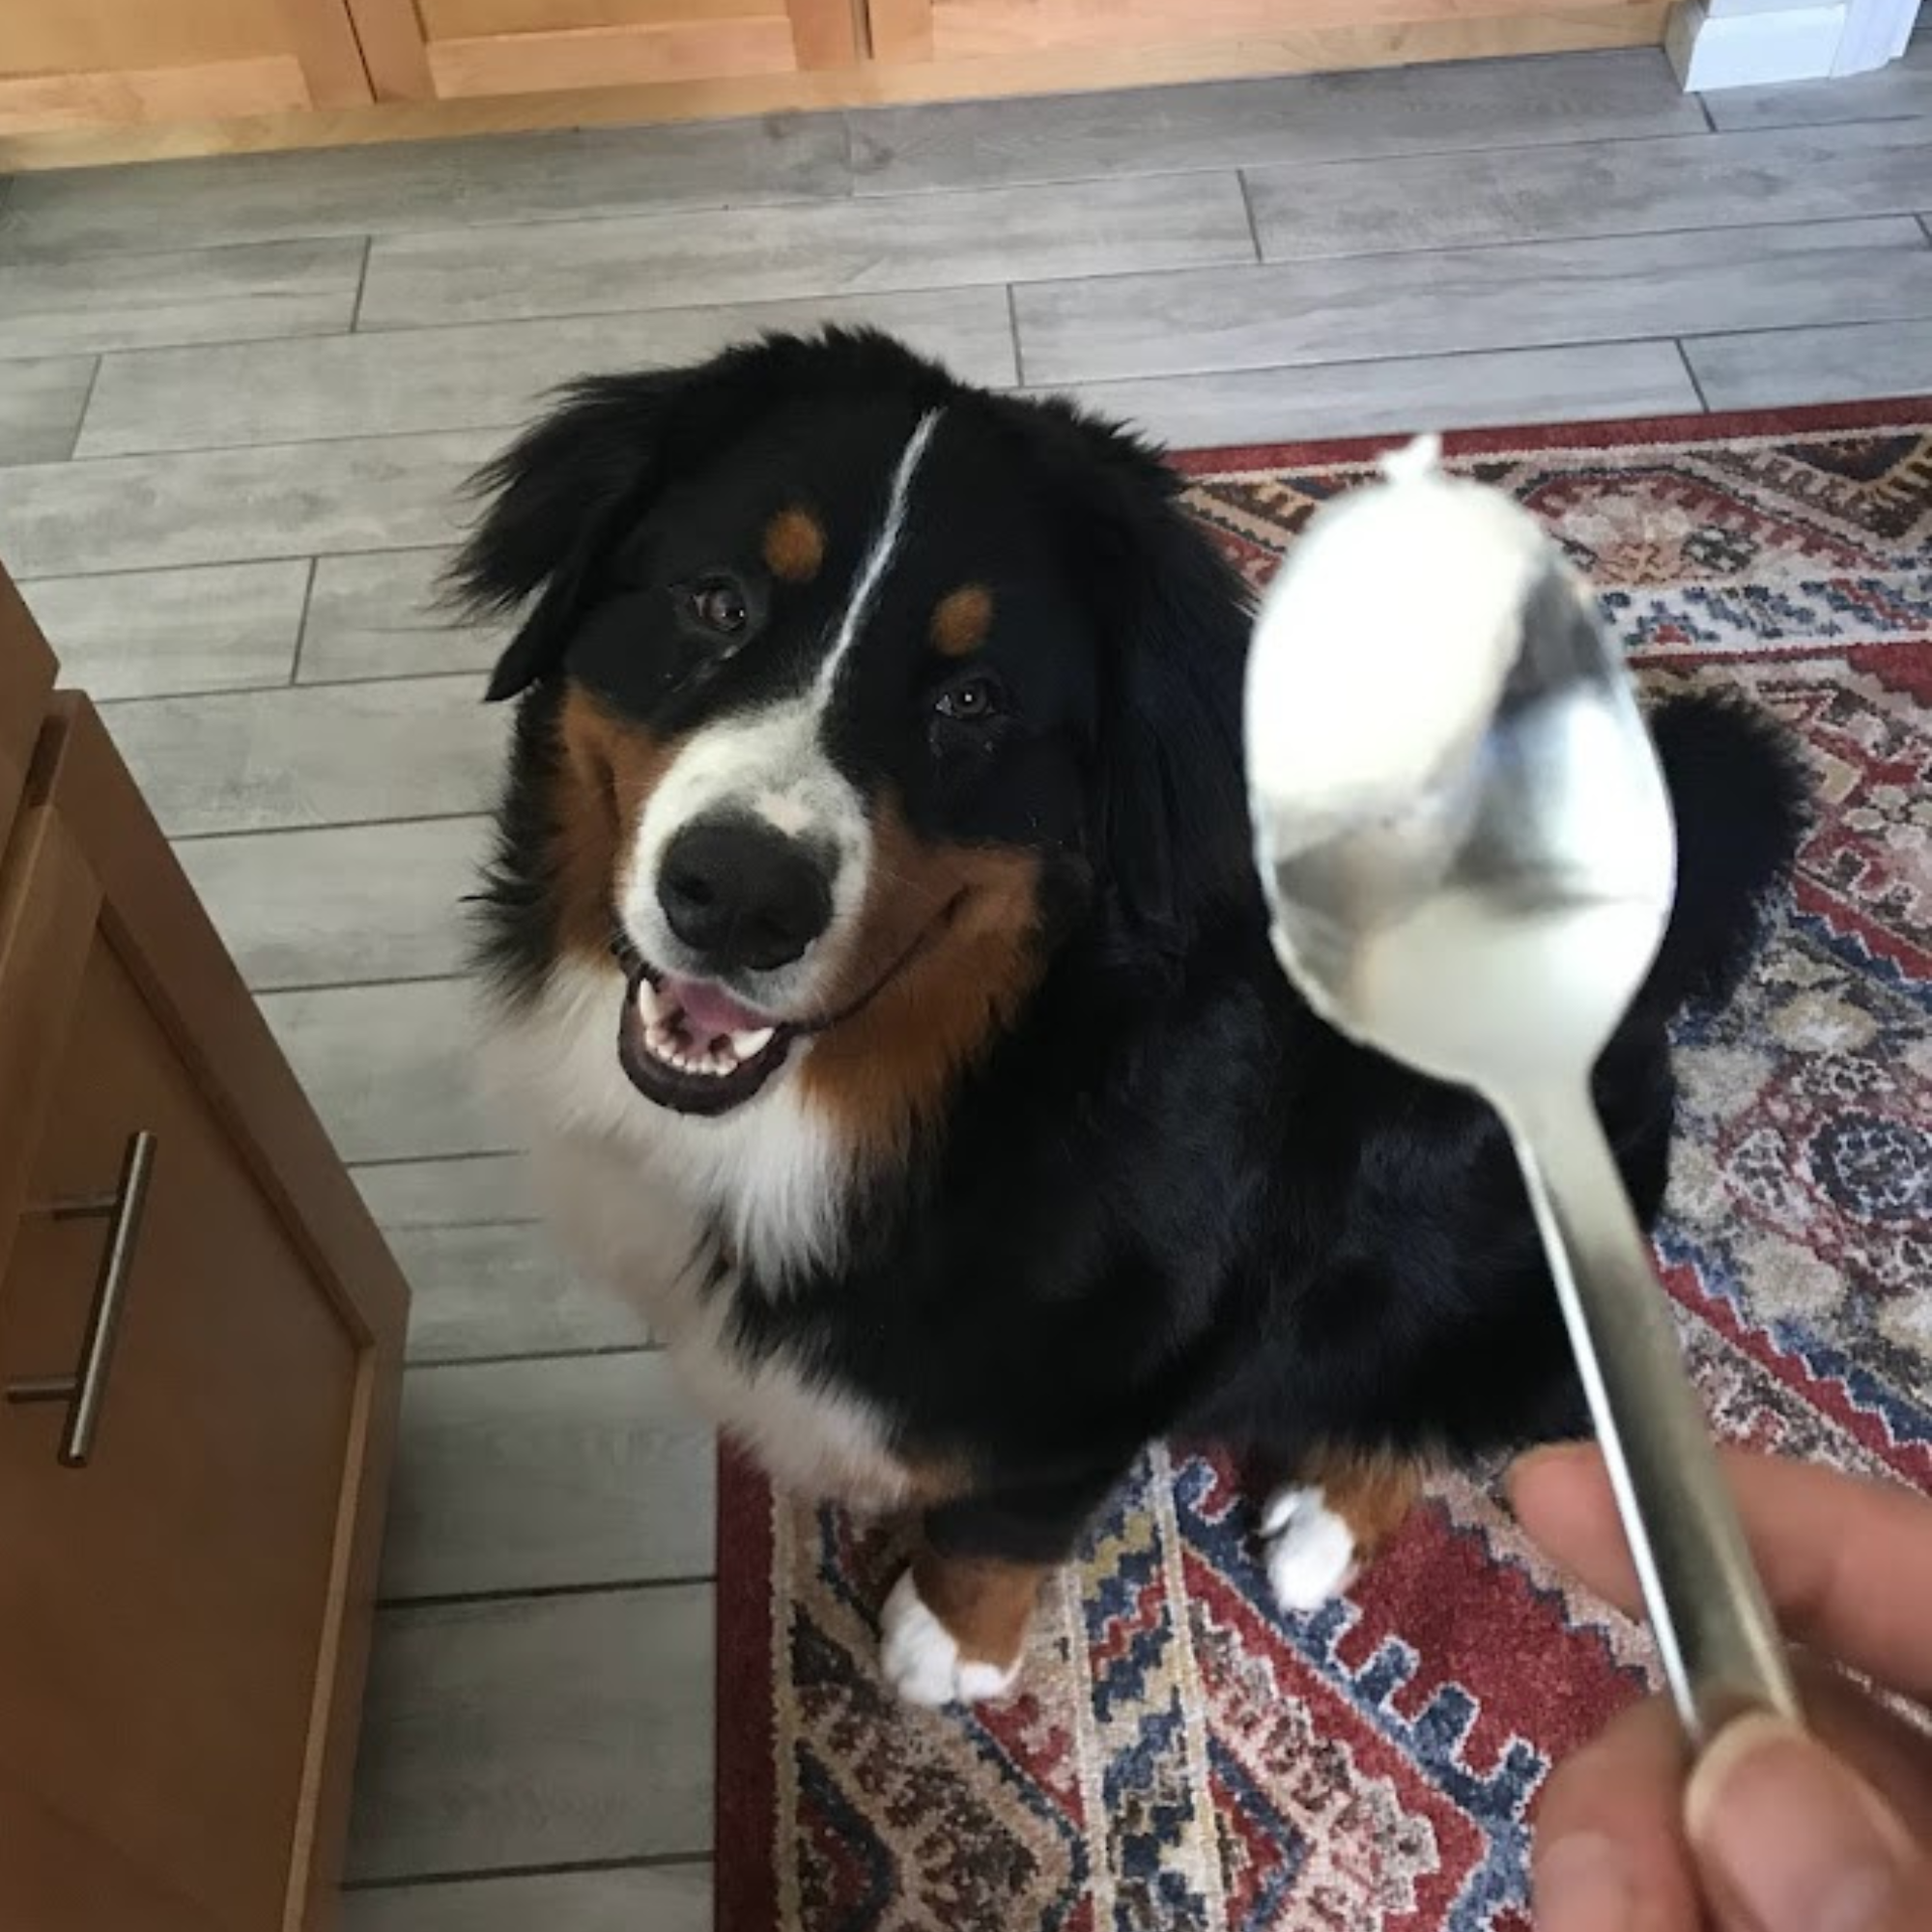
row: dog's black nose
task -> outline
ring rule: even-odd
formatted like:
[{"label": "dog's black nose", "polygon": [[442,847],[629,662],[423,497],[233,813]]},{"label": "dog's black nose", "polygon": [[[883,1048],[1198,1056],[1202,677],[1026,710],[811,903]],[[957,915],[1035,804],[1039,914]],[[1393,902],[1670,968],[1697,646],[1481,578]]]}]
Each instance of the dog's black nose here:
[{"label": "dog's black nose", "polygon": [[659,902],[674,935],[720,973],[771,970],[796,960],[831,923],[832,897],[826,864],[810,848],[756,820],[733,818],[696,821],[674,834],[659,866]]}]

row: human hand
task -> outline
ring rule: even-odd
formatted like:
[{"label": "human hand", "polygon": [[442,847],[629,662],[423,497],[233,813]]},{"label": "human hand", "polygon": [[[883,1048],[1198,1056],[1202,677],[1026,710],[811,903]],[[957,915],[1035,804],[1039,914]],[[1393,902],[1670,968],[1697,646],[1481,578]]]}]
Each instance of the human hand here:
[{"label": "human hand", "polygon": [[[1734,1721],[1691,1769],[1673,1706],[1656,1696],[1625,1712],[1551,1775],[1537,1810],[1533,1885],[1537,1932],[1932,1932],[1932,1720],[1917,1729],[1834,1668],[1795,1659],[1811,1736],[1768,1717]],[[1786,1631],[1799,1642],[1925,1707],[1932,1707],[1932,1504],[1916,1494],[1812,1466],[1727,1451],[1723,1463],[1768,1593]],[[1526,1532],[1591,1588],[1634,1615],[1640,1597],[1602,1457],[1593,1446],[1535,1452],[1510,1472],[1511,1498]]]}]

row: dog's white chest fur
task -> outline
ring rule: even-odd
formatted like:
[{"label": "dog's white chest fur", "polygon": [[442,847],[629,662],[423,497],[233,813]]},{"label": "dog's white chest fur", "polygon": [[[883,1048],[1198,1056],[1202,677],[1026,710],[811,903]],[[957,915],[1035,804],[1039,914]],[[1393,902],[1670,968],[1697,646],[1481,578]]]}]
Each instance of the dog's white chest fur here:
[{"label": "dog's white chest fur", "polygon": [[528,1132],[539,1193],[561,1244],[585,1274],[641,1306],[696,1402],[786,1487],[884,1508],[904,1498],[908,1475],[889,1447],[889,1429],[873,1407],[795,1355],[748,1355],[728,1331],[734,1283],[704,1291],[702,1269],[692,1265],[706,1228],[721,1230],[729,1254],[768,1279],[800,1261],[836,1262],[849,1164],[844,1151],[784,1076],[743,1112],[708,1121],[672,1114],[642,1099],[624,1074],[615,1048],[624,980],[618,971],[566,962],[535,1005],[514,1015],[494,1009],[485,1016],[489,1084],[513,1122]]}]

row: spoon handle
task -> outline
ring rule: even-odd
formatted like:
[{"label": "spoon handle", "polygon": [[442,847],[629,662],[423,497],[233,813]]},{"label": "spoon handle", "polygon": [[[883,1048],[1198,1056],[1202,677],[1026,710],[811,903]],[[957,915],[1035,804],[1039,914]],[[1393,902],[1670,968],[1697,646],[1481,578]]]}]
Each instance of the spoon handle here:
[{"label": "spoon handle", "polygon": [[1705,1416],[1683,1360],[1667,1300],[1589,1094],[1581,1082],[1516,1099],[1504,1111],[1533,1206],[1669,1687],[1690,1742],[1701,1750],[1732,1718],[1756,1709],[1803,1721],[1783,1645],[1726,1488]]}]

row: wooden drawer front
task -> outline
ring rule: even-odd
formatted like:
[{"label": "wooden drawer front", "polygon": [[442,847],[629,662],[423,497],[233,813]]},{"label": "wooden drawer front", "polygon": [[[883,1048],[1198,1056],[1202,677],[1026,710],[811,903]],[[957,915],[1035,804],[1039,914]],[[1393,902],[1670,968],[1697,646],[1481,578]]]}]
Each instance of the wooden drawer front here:
[{"label": "wooden drawer front", "polygon": [[[266,1929],[283,1922],[356,1389],[358,1349],[104,936],[91,953],[75,999],[58,1094],[0,1294],[0,1383],[71,1372],[95,1292],[104,1221],[54,1219],[42,1205],[112,1188],[127,1137],[138,1127],[155,1135],[155,1160],[91,1460],[76,1469],[59,1462],[65,1404],[0,1406],[0,1705],[9,1715],[0,1750],[53,1808],[81,1821],[137,1869],[166,1875],[220,1926]],[[78,1899],[61,1932],[86,1927]],[[0,1866],[0,1922],[18,1922],[6,1906]]]},{"label": "wooden drawer front", "polygon": [[372,99],[344,0],[179,0],[144,5],[138,0],[5,0],[6,36],[0,42],[0,135],[112,123],[198,119],[355,104]]},{"label": "wooden drawer front", "polygon": [[[400,1376],[407,1296],[399,1273],[99,724],[83,699],[55,696],[0,885],[0,1925],[34,1932],[316,1932],[332,1925]],[[141,1213],[121,1212],[126,1154],[138,1134],[153,1151]],[[82,1443],[76,1381],[100,1393],[92,1442]],[[115,1253],[122,1293],[103,1293]]]},{"label": "wooden drawer front", "polygon": [[350,0],[370,71],[384,98],[435,97],[442,99],[774,75],[851,66],[860,59],[859,0]]}]

